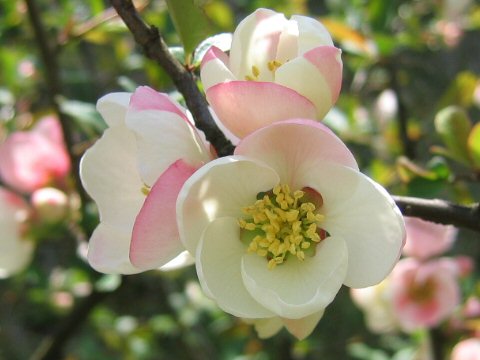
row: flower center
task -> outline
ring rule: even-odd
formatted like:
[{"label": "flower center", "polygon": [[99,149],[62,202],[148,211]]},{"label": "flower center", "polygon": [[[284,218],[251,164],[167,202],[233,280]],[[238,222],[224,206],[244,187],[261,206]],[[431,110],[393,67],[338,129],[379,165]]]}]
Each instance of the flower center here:
[{"label": "flower center", "polygon": [[[268,268],[272,269],[286,261],[288,257],[294,256],[302,262],[306,255],[311,256],[315,255],[315,245],[328,236],[327,232],[317,225],[323,220],[324,216],[318,213],[314,202],[321,207],[321,195],[308,188],[291,192],[288,184],[278,184],[270,191],[257,194],[257,201],[252,205],[241,209],[246,216],[239,219],[238,223],[242,231],[241,238],[247,245],[247,252],[257,254],[268,259]],[[317,199],[312,198],[311,194],[316,195]]]},{"label": "flower center", "polygon": [[[251,70],[251,74],[245,76],[245,79],[249,81],[259,81],[260,75],[260,69],[257,65],[252,65]],[[279,61],[275,60],[272,60],[267,62],[267,67],[270,72],[274,75],[277,69],[283,65],[283,63]]]},{"label": "flower center", "polygon": [[428,302],[433,298],[435,294],[436,286],[435,282],[432,278],[428,278],[425,282],[418,283],[413,281],[408,291],[408,295],[410,299],[411,299],[415,302],[420,304]]}]

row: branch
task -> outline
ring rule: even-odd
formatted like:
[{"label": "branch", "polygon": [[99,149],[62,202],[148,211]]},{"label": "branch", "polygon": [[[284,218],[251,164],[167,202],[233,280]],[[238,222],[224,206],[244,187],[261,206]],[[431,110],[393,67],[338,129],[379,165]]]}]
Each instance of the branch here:
[{"label": "branch", "polygon": [[156,27],[147,25],[140,17],[131,0],[111,0],[112,5],[125,23],[134,37],[136,42],[141,46],[146,56],[160,64],[170,77],[175,85],[183,96],[189,109],[192,113],[195,120],[195,125],[204,132],[208,140],[215,146],[217,153],[221,156],[227,155],[233,153],[233,146],[223,133],[216,125],[209,111],[207,102],[197,87],[193,74],[189,71],[173,57]]},{"label": "branch", "polygon": [[78,170],[79,168],[80,158],[74,154],[74,147],[73,130],[71,125],[71,121],[66,115],[61,112],[60,107],[57,100],[58,96],[62,94],[58,63],[57,60],[57,54],[54,50],[53,44],[49,43],[48,38],[41,20],[39,11],[34,0],[26,0],[26,2],[29,18],[35,36],[36,44],[38,45],[45,72],[45,79],[47,86],[47,91],[48,99],[59,119],[68,153],[73,168],[72,172],[75,188],[78,193],[83,205],[87,202],[88,196],[82,186]]},{"label": "branch", "polygon": [[393,196],[393,198],[400,209],[404,216],[417,217],[432,222],[444,224],[450,224],[458,227],[462,227],[477,231],[480,231],[480,204],[478,203],[466,206],[455,204],[444,200],[436,199],[426,199],[402,196]]}]

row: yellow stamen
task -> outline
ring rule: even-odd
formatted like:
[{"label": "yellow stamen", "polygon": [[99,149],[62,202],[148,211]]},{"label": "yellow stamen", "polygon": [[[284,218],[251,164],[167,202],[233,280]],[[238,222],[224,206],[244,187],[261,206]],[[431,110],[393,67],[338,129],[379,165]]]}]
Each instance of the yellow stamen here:
[{"label": "yellow stamen", "polygon": [[[257,254],[268,259],[267,268],[272,269],[285,262],[290,255],[296,258],[300,261],[304,261],[306,256],[311,256],[315,250],[311,244],[315,245],[321,241],[319,232],[324,231],[317,226],[325,217],[317,212],[316,205],[304,199],[305,192],[301,190],[291,191],[287,184],[278,184],[271,191],[261,194],[262,198],[253,204],[242,209],[246,217],[238,219],[238,223],[245,235],[251,234],[247,237],[250,241],[247,247],[247,252]],[[255,231],[252,235],[250,231]]]}]

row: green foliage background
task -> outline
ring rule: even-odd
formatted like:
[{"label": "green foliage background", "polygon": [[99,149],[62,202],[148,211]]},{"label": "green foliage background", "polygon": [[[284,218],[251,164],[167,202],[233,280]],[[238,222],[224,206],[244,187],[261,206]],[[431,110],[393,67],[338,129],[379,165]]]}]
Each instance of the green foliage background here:
[{"label": "green foliage background", "polygon": [[[394,193],[429,198],[438,197],[462,203],[480,200],[480,98],[479,90],[480,58],[480,4],[463,0],[465,8],[453,9],[451,1],[431,0],[325,0],[228,0],[138,1],[143,19],[159,28],[170,47],[185,45],[185,51],[176,51],[181,60],[195,65],[194,48],[206,36],[233,30],[240,20],[258,7],[269,7],[287,14],[307,14],[323,21],[332,33],[336,44],[343,49],[344,81],[340,100],[326,121],[352,149],[363,170]],[[0,281],[0,359],[28,359],[49,334],[53,334],[77,306],[95,294],[96,306],[76,320],[78,325],[66,343],[64,359],[406,359],[410,359],[425,334],[376,336],[366,329],[361,312],[352,304],[346,288],[342,289],[311,337],[298,343],[286,332],[262,342],[250,326],[220,310],[201,294],[193,268],[166,274],[154,271],[124,278],[96,274],[78,255],[78,237],[74,236],[76,227],[88,235],[98,222],[95,206],[90,203],[83,218],[74,217],[67,223],[37,234],[38,246],[33,263],[22,274]],[[106,2],[101,0],[36,0],[50,41],[56,44],[62,90],[61,107],[73,124],[76,149],[80,155],[100,134],[105,125],[95,110],[95,101],[111,91],[131,91],[138,85],[147,85],[178,96],[168,77],[158,65],[143,57],[129,33]],[[46,93],[45,70],[38,53],[38,44],[28,20],[25,3],[20,0],[1,0],[0,8],[0,141],[11,131],[28,128],[39,117],[51,111]],[[480,260],[480,235],[462,230],[452,254],[467,254]],[[379,110],[381,96],[388,88],[400,101],[397,113],[389,116]],[[451,105],[457,106],[465,120],[445,119],[434,121],[439,110]],[[462,283],[464,294],[480,293],[476,277]],[[399,123],[404,124],[410,142],[403,141]],[[453,344],[463,334],[454,334],[445,344]]]}]

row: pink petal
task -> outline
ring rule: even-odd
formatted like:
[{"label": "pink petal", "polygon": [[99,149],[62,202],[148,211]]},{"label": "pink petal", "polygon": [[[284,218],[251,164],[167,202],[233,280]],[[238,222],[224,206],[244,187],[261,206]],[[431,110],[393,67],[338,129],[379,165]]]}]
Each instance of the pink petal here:
[{"label": "pink petal", "polygon": [[59,144],[63,146],[64,142],[62,130],[61,126],[58,120],[55,116],[52,115],[41,118],[36,124],[32,131],[33,132],[41,135],[48,139],[53,143]]},{"label": "pink petal", "polygon": [[144,110],[158,110],[172,112],[177,114],[183,118],[188,121],[184,111],[174,102],[165,94],[156,91],[149,87],[145,86],[142,86],[137,88],[135,92],[132,95],[130,101],[130,108],[137,111]]},{"label": "pink petal", "polygon": [[345,145],[332,131],[322,124],[311,120],[294,119],[273,124],[263,128],[248,136],[240,142],[235,150],[235,154],[248,156],[262,161],[273,167],[281,177],[281,181],[287,183],[297,189],[306,185],[297,183],[301,176],[301,170],[309,171],[318,162],[334,162],[358,170],[358,166],[352,154]]},{"label": "pink petal", "polygon": [[304,97],[292,90],[280,85],[268,82],[240,81],[232,81],[221,83],[211,87],[207,91],[207,98],[212,107],[219,118],[232,133],[241,138],[264,126],[268,125],[272,123],[297,117],[311,118],[315,118],[316,110],[312,103]]},{"label": "pink petal", "polygon": [[153,269],[164,265],[181,253],[184,249],[179,239],[178,230],[176,220],[176,202],[178,194],[184,183],[197,169],[190,166],[182,160],[178,160],[167,169],[158,179],[151,189],[142,208],[136,218],[132,235],[132,240],[130,248],[130,259],[133,265],[140,269],[144,270]]},{"label": "pink petal", "polygon": [[200,74],[201,79],[204,90],[206,91],[212,86],[222,82],[236,80],[235,75],[230,71],[229,66],[229,58],[226,54],[216,47],[212,46],[207,52],[204,57],[202,61],[201,69]]},{"label": "pink petal", "polygon": [[209,50],[206,53],[202,60],[201,67],[202,68],[209,62],[213,60],[218,60],[225,64],[227,67],[229,62],[229,58],[227,54],[215,46],[211,46]]},{"label": "pink petal", "polygon": [[340,59],[341,50],[333,46],[320,46],[305,53],[303,56],[313,64],[325,78],[331,90],[331,102],[334,104],[338,98],[340,92],[342,81],[342,70],[343,70],[341,58]]}]

